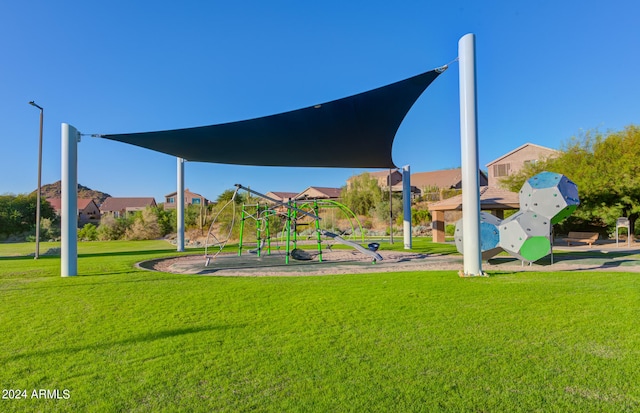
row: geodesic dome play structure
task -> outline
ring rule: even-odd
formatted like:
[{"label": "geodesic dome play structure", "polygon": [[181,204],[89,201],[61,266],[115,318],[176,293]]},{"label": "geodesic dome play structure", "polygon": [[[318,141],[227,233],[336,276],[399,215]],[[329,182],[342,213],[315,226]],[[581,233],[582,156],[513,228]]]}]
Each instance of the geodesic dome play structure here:
[{"label": "geodesic dome play structure", "polygon": [[[481,250],[483,259],[489,259],[504,250],[513,256],[523,261],[534,262],[550,254],[552,245],[552,225],[560,222],[572,214],[579,204],[579,199],[577,185],[562,174],[544,171],[528,179],[522,187],[519,194],[520,204],[520,210],[509,218],[502,220],[485,212],[481,212],[480,235]],[[455,238],[456,246],[459,252],[463,253],[463,232],[462,219],[456,223]]]},{"label": "geodesic dome play structure", "polygon": [[572,214],[579,204],[579,199],[577,186],[565,176],[557,173],[549,172],[541,172],[526,181],[520,191],[519,197],[520,203],[520,211],[528,210],[550,219],[552,225],[560,222]]},{"label": "geodesic dome play structure", "polygon": [[[485,212],[480,212],[480,237],[482,257],[483,259],[487,259],[503,251],[499,244],[500,239],[499,228],[502,221],[492,214]],[[456,225],[454,236],[455,243],[458,251],[462,253],[463,249],[463,221],[459,220]]]}]

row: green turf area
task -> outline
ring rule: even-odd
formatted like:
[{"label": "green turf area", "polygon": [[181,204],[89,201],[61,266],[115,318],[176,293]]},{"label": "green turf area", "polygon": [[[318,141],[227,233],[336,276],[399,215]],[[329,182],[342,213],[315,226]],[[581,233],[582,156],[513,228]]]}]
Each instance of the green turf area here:
[{"label": "green turf area", "polygon": [[[634,412],[640,408],[640,273],[529,272],[496,274],[488,278],[459,278],[455,272],[414,272],[302,277],[222,278],[157,273],[133,269],[134,262],[176,253],[166,242],[137,242],[81,243],[78,267],[82,276],[60,278],[58,257],[33,258],[9,253],[9,247],[0,246],[0,380],[3,389],[25,389],[28,399],[0,399],[0,411],[139,412],[213,411],[388,412],[476,411],[481,412]],[[34,389],[68,391],[69,399],[51,400],[31,398]],[[25,254],[35,244],[25,244]],[[429,249],[427,242],[417,248]]]}]

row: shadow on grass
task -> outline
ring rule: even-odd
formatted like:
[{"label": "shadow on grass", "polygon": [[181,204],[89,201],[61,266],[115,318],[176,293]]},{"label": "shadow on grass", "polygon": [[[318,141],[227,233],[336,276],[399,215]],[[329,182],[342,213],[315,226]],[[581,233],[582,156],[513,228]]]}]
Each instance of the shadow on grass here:
[{"label": "shadow on grass", "polygon": [[[575,251],[573,252],[561,252],[553,254],[553,263],[551,261],[552,257],[548,256],[536,262],[537,264],[544,265],[552,265],[555,263],[571,263],[572,261],[597,260],[605,260],[605,263],[619,258],[623,258],[635,255],[638,255],[637,251],[623,251],[613,252],[591,251]],[[628,259],[627,261],[637,261],[640,265],[640,259]]]},{"label": "shadow on grass", "polygon": [[142,343],[165,339],[185,335],[219,330],[222,331],[237,328],[243,328],[247,324],[239,324],[237,325],[196,327],[172,329],[137,335],[125,339],[82,346],[69,346],[45,350],[38,350],[1,358],[0,359],[3,363],[34,357],[41,357],[58,354],[59,355],[71,355],[78,352],[87,351],[105,350],[114,347]]},{"label": "shadow on grass", "polygon": [[[0,256],[0,261],[9,261],[30,260],[28,261],[34,262],[34,256],[32,255],[20,255],[18,256]],[[60,259],[60,255],[42,255],[37,259],[39,260],[56,259]]]},{"label": "shadow on grass", "polygon": [[[79,253],[77,258],[96,258],[101,257],[124,256],[130,256],[159,254],[176,253],[176,249],[161,249],[157,250],[144,250],[124,251],[120,251],[97,253]],[[184,253],[188,254],[189,252]]]},{"label": "shadow on grass", "polygon": [[[611,269],[621,267],[629,267],[631,266],[635,267],[640,265],[640,261],[636,260],[620,260],[616,261],[603,262],[600,266],[595,268],[604,269]],[[575,269],[564,269],[561,271],[585,271],[582,269],[577,268]]]},{"label": "shadow on grass", "polygon": [[[0,289],[0,291],[42,290],[50,290],[72,288],[83,288],[89,286],[102,286],[112,284],[118,285],[130,283],[138,283],[172,281],[176,279],[176,276],[182,276],[182,274],[155,272],[155,273],[143,270],[134,269],[128,270],[83,274],[64,278],[69,281],[64,283],[46,284],[35,286],[31,283],[23,285],[21,284],[14,287],[8,287]],[[129,274],[133,276],[143,275],[145,278],[123,279],[112,280],[108,278],[99,278],[102,277],[123,274]],[[92,281],[77,283],[73,283],[73,280],[83,280],[88,279]],[[58,275],[46,277],[47,278],[63,278]],[[190,276],[185,278],[189,278],[195,280],[199,279],[194,277]],[[145,276],[145,274],[152,275],[158,275],[155,277]],[[91,282],[94,280],[102,280],[97,282]],[[44,277],[33,277],[36,278],[46,278]]]},{"label": "shadow on grass", "polygon": [[[632,256],[638,256],[637,251],[618,251],[614,252],[594,250],[588,251],[554,252],[553,256],[549,255],[534,262],[533,264],[540,266],[553,268],[553,264],[583,265],[587,265],[596,268],[614,268],[622,266],[640,266],[640,257],[636,258],[626,258]],[[498,266],[505,264],[516,264],[522,262],[518,259],[511,256],[496,256],[487,261],[489,264]],[[528,263],[523,263],[523,267],[528,266]],[[571,268],[569,271],[575,270]]]},{"label": "shadow on grass", "polygon": [[[158,254],[177,253],[175,249],[159,249],[155,250],[144,250],[122,251],[103,252],[93,253],[79,253],[77,258],[94,258],[101,257],[124,256],[147,255]],[[34,259],[33,255],[21,255],[19,256],[0,256],[0,261],[7,260],[32,260]],[[60,259],[59,253],[54,255],[41,255],[38,259]],[[198,250],[189,250],[183,254],[195,254],[201,252]]]}]

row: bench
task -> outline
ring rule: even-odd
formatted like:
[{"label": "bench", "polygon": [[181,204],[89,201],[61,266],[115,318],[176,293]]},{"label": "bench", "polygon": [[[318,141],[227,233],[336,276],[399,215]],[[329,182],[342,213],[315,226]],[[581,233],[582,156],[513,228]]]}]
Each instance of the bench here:
[{"label": "bench", "polygon": [[570,246],[572,242],[576,242],[587,243],[591,247],[594,242],[598,239],[599,235],[597,232],[583,232],[571,231],[564,239],[567,243],[568,246]]}]

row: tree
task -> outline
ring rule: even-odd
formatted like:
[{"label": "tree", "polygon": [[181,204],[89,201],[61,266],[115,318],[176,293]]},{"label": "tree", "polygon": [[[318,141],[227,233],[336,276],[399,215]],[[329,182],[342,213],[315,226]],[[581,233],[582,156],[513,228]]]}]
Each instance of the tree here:
[{"label": "tree", "polygon": [[[30,195],[4,195],[0,196],[0,232],[6,236],[21,234],[35,230],[36,222],[36,211],[37,197],[35,193]],[[52,207],[45,199],[41,199],[41,218],[54,220],[56,216]]]},{"label": "tree", "polygon": [[230,201],[235,193],[236,193],[234,201],[237,205],[239,205],[246,201],[246,197],[243,193],[236,192],[236,190],[231,189],[227,189],[218,196],[216,200],[216,204],[223,205]]},{"label": "tree", "polygon": [[609,133],[607,137],[597,133],[588,134],[582,142],[574,141],[565,151],[568,155],[558,167],[577,184],[581,195],[581,203],[590,211],[592,215],[599,218],[609,226],[615,225],[616,218],[623,216],[629,217],[631,233],[634,233],[635,222],[640,215],[640,133],[640,127],[631,125],[621,131]]},{"label": "tree", "polygon": [[580,197],[580,206],[573,215],[586,221],[611,227],[615,225],[616,218],[623,216],[629,217],[631,233],[634,233],[635,222],[640,215],[640,143],[640,130],[638,126],[631,125],[618,132],[609,132],[606,136],[597,131],[589,131],[579,138],[574,137],[566,144],[558,157],[528,165],[519,172],[502,181],[503,185],[513,191],[518,191],[526,179],[544,170],[563,174],[577,184]]},{"label": "tree", "polygon": [[363,173],[363,174],[352,179],[350,184],[347,188],[343,189],[341,196],[344,204],[356,214],[363,215],[368,215],[383,198],[382,191],[378,184],[377,180],[369,175],[368,173]]}]

